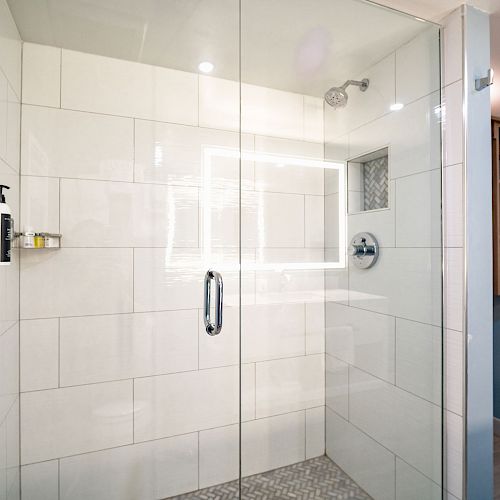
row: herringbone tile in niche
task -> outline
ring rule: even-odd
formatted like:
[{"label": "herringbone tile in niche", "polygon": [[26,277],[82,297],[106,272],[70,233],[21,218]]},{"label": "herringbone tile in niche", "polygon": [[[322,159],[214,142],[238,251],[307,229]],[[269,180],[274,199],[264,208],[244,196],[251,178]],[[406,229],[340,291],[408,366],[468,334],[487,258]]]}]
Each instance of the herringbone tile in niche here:
[{"label": "herringbone tile in niche", "polygon": [[[367,500],[371,499],[354,481],[326,456],[323,456],[250,477],[243,478],[241,487],[242,491],[242,500],[275,500],[284,499],[307,500],[344,500],[348,499],[359,500]],[[233,481],[172,498],[178,500],[237,500],[239,496],[239,488],[238,481]]]}]

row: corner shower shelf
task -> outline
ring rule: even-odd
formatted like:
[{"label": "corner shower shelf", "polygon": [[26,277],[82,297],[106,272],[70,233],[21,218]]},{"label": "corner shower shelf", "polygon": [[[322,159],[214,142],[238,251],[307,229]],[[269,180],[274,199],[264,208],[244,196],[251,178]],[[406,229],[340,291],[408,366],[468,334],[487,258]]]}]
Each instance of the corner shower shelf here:
[{"label": "corner shower shelf", "polygon": [[[57,245],[51,246],[35,247],[28,246],[30,247],[25,247],[21,240],[20,248],[28,250],[36,250],[53,249],[57,249],[61,248],[61,244],[62,234],[56,233],[40,232],[35,233],[45,238],[50,238],[57,241]],[[32,234],[28,234],[24,232],[14,232],[14,238],[22,238],[26,236],[32,236]]]}]

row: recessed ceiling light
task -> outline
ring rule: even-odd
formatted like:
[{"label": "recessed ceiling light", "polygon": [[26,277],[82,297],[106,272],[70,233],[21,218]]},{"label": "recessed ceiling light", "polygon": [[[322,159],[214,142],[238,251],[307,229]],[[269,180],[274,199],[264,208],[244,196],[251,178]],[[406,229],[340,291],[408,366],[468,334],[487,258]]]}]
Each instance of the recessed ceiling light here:
[{"label": "recessed ceiling light", "polygon": [[201,62],[198,67],[199,71],[203,72],[204,73],[211,73],[214,69],[214,64],[208,61],[203,61],[205,62]]},{"label": "recessed ceiling light", "polygon": [[400,103],[395,103],[391,105],[390,108],[391,111],[398,111],[404,108],[404,104]]}]

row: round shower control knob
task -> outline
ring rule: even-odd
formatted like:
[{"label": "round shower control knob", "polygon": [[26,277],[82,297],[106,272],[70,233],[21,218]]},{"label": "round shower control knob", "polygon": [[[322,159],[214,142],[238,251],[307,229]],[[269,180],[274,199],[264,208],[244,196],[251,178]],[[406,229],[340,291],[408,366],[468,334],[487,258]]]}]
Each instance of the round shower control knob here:
[{"label": "round shower control knob", "polygon": [[361,269],[367,269],[374,265],[378,258],[379,250],[378,242],[372,234],[363,232],[365,233],[357,233],[351,240],[348,252],[351,257],[351,262],[357,267]]}]

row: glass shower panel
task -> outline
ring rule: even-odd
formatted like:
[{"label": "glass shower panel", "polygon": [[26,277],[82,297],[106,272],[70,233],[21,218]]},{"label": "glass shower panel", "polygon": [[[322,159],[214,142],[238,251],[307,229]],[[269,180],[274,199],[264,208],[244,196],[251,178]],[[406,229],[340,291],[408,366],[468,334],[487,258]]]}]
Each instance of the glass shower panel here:
[{"label": "glass shower panel", "polygon": [[254,293],[241,308],[241,367],[253,382],[241,385],[242,402],[254,401],[241,423],[241,498],[250,498],[254,488],[264,489],[271,497],[284,493],[303,496],[309,487],[317,488],[314,498],[324,498],[345,490],[357,498],[381,499],[440,498],[442,489],[442,286],[439,29],[434,25],[357,0],[301,2],[241,0],[241,132],[252,149],[243,152],[253,170],[253,183],[242,189],[241,218],[241,247],[247,249],[248,261],[242,260],[242,274],[254,282]]}]

